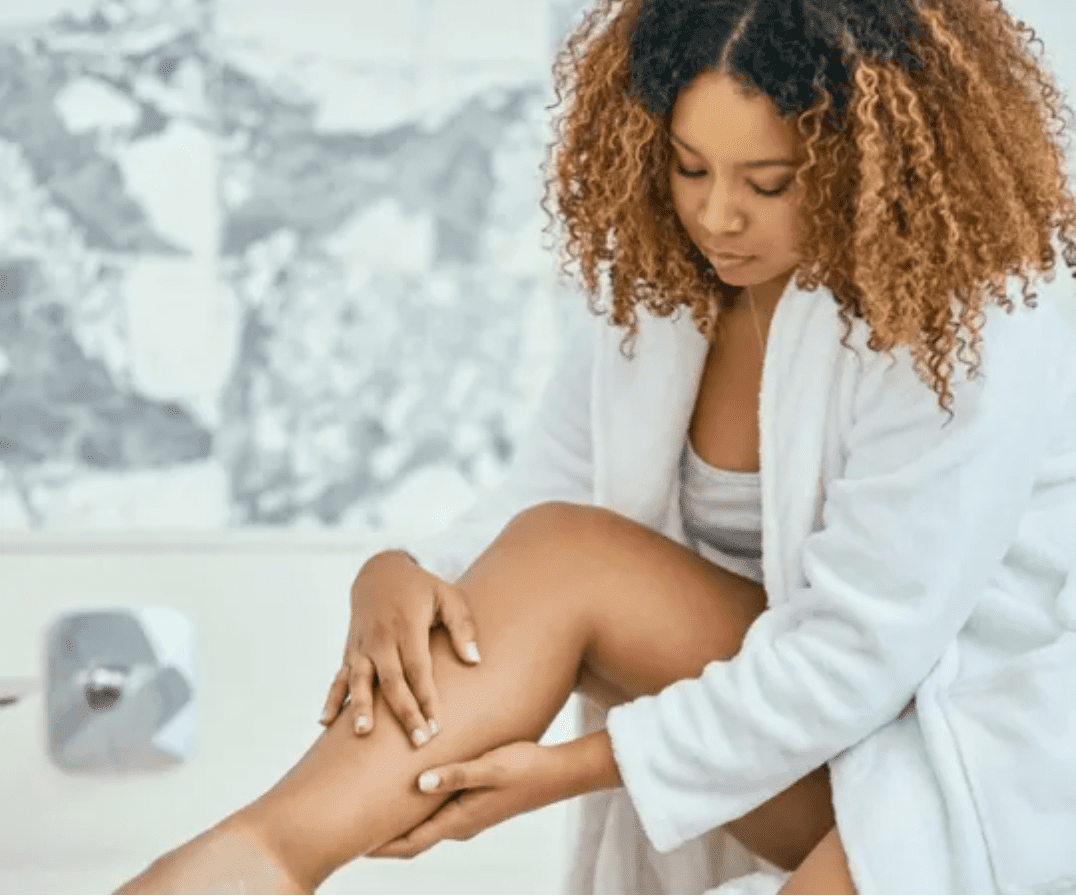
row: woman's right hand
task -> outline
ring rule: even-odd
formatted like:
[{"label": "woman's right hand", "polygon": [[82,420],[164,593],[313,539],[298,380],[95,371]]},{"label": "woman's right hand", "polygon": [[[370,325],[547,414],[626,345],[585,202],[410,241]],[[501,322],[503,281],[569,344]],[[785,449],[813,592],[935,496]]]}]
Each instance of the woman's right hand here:
[{"label": "woman's right hand", "polygon": [[351,619],[342,665],[330,688],[320,724],[329,725],[338,716],[348,695],[355,708],[355,731],[362,736],[373,728],[373,689],[376,681],[388,704],[415,746],[421,746],[438,732],[439,705],[435,688],[429,641],[430,630],[439,623],[445,625],[456,653],[468,665],[480,662],[474,623],[463,591],[428,572],[402,551],[386,551],[368,559],[357,575],[351,587]]}]

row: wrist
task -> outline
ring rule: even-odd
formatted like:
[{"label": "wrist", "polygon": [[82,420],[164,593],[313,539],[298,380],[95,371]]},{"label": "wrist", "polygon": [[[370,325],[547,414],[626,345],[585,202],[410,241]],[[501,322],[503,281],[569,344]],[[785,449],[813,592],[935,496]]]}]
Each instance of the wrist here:
[{"label": "wrist", "polygon": [[557,745],[554,749],[559,751],[559,757],[564,767],[563,779],[570,790],[564,798],[576,796],[595,791],[623,786],[622,781],[615,759],[610,738],[607,731],[603,729],[572,741]]}]

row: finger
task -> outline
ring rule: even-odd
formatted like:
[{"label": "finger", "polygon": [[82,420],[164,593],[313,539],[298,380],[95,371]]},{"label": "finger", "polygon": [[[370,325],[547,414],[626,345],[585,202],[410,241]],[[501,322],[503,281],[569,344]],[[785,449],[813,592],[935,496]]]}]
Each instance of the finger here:
[{"label": "finger", "polygon": [[382,853],[387,857],[411,858],[427,850],[434,845],[446,839],[461,840],[470,839],[474,834],[469,813],[459,800],[450,800],[432,817],[409,832],[405,836],[392,841],[370,855],[377,856]]},{"label": "finger", "polygon": [[434,683],[433,667],[429,644],[428,630],[419,633],[419,637],[401,644],[400,651],[404,675],[411,689],[432,737],[439,732],[440,709]]},{"label": "finger", "polygon": [[374,858],[387,858],[408,859],[413,858],[419,853],[414,853],[408,850],[407,842],[405,838],[399,838],[384,845],[365,854],[365,857]]},{"label": "finger", "polygon": [[448,632],[457,655],[465,662],[478,664],[481,660],[477,644],[477,633],[476,626],[464,593],[457,587],[442,583],[435,588],[436,611]]},{"label": "finger", "polygon": [[366,854],[370,857],[410,858],[418,854],[413,844],[417,842],[413,836],[418,830],[431,822],[444,808],[445,804],[442,804],[426,819],[404,834]]},{"label": "finger", "polygon": [[372,730],[374,717],[373,712],[373,687],[374,665],[368,656],[360,655],[350,663],[349,685],[351,702],[355,711],[354,721],[356,734],[367,734]]},{"label": "finger", "polygon": [[419,776],[417,783],[420,790],[425,793],[443,793],[482,787],[494,786],[495,782],[487,764],[482,757],[468,762],[449,764],[425,771]]},{"label": "finger", "polygon": [[367,855],[374,857],[413,858],[437,840],[436,832],[427,830],[445,808],[445,803],[425,820],[399,837],[380,847]]},{"label": "finger", "polygon": [[416,747],[420,747],[429,741],[430,736],[426,721],[405,679],[398,650],[394,646],[390,649],[385,650],[374,655],[380,689],[393,713],[403,726],[409,738]]},{"label": "finger", "polygon": [[425,850],[414,843],[409,834],[390,842],[367,854],[367,857],[408,859],[413,858]]},{"label": "finger", "polygon": [[326,727],[337,717],[343,705],[344,700],[348,693],[348,666],[344,665],[337,673],[330,687],[319,723]]}]

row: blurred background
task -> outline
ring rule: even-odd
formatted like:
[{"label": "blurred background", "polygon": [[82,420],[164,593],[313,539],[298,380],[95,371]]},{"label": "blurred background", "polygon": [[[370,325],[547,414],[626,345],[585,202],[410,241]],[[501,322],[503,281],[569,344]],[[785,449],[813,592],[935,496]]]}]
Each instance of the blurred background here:
[{"label": "blurred background", "polygon": [[[378,543],[436,532],[503,474],[548,377],[568,320],[586,312],[583,297],[556,283],[556,259],[540,206],[554,54],[587,2],[579,0],[0,0],[0,670],[12,700],[0,709],[0,892],[103,892],[267,788],[306,750],[344,643],[349,581]],[[192,625],[191,697],[174,718],[185,725],[177,766],[156,772],[75,774],[50,760],[44,665],[50,624],[65,613],[159,606],[177,609]],[[571,802],[515,820],[466,844],[443,844],[412,864],[359,861],[330,880],[322,892],[554,892],[564,888],[576,818]],[[1039,30],[1059,82],[1072,93],[1076,8],[1049,0],[1009,0],[1007,7]],[[546,738],[572,736],[572,702]],[[166,629],[149,636],[164,656]]]},{"label": "blurred background", "polygon": [[348,0],[53,0],[34,4],[5,0],[0,18],[0,527],[17,530],[328,528],[355,533],[440,524],[503,471],[556,348],[559,331],[552,254],[542,250],[539,171],[548,132],[549,64],[581,0],[403,0],[391,4]]}]

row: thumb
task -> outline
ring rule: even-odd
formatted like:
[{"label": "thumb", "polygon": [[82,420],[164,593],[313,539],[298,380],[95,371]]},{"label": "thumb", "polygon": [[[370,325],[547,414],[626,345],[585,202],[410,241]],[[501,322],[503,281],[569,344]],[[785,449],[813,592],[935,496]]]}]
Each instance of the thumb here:
[{"label": "thumb", "polygon": [[492,786],[494,783],[489,765],[481,758],[467,762],[448,764],[424,772],[418,779],[418,788],[425,793],[447,793],[475,788]]},{"label": "thumb", "polygon": [[465,595],[461,588],[442,582],[435,587],[436,611],[448,632],[455,651],[464,662],[477,665],[481,660],[477,643],[476,626]]}]

